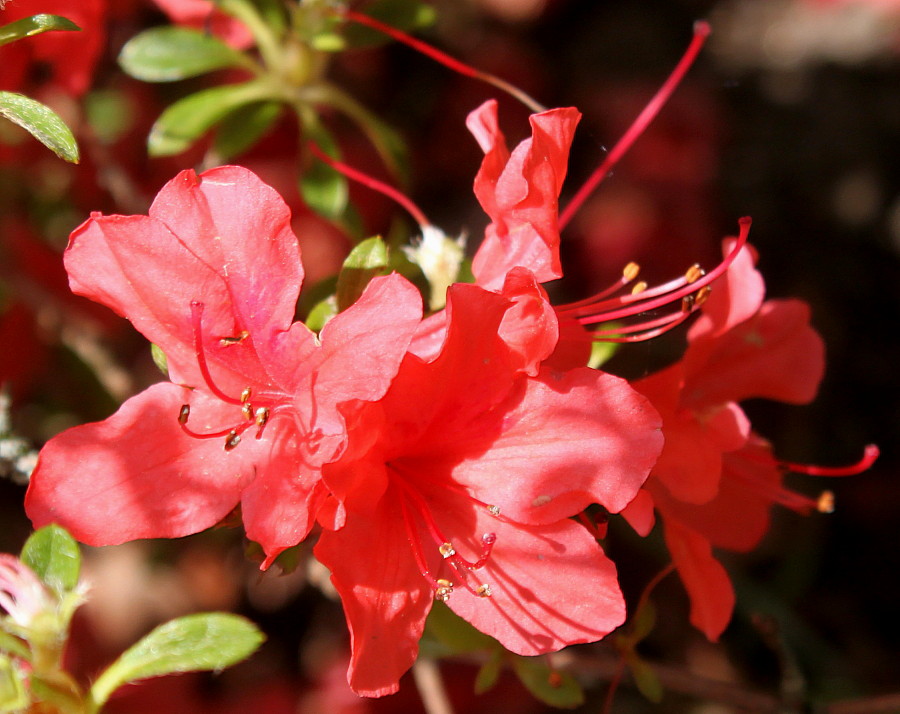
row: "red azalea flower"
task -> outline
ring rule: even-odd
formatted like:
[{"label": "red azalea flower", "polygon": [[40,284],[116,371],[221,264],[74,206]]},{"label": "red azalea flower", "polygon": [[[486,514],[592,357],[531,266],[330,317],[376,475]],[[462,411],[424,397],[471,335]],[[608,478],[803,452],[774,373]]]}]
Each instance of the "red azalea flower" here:
[{"label": "red azalea flower", "polygon": [[[689,346],[681,362],[632,384],[637,390],[649,398],[662,416],[665,446],[646,486],[646,493],[623,512],[639,532],[646,534],[653,525],[653,507],[663,519],[667,546],[691,599],[691,622],[714,641],[730,621],[735,596],[727,573],[712,555],[713,546],[742,551],[753,549],[767,530],[770,506],[776,502],[805,513],[817,508],[817,501],[786,490],[781,483],[786,469],[810,471],[808,467],[779,463],[773,456],[768,443],[750,431],[750,422],[737,402],[756,396],[799,405],[813,400],[824,369],[824,349],[821,339],[809,324],[809,306],[798,300],[764,300],[764,284],[754,266],[754,254],[748,246],[741,252],[703,307],[701,316],[688,333]],[[835,470],[834,476],[858,471],[868,467],[878,451],[869,449],[863,461],[852,468]]]},{"label": "red azalea flower", "polygon": [[48,74],[46,81],[66,93],[80,97],[90,86],[94,69],[105,41],[106,0],[81,0],[76,3],[65,0],[17,0],[7,3],[0,14],[0,25],[42,13],[59,15],[69,19],[79,26],[80,31],[54,31],[23,39],[0,48],[0,89],[15,91],[29,90],[33,78],[28,78],[28,72],[41,63],[45,68],[43,74]]},{"label": "red azalea flower", "polygon": [[662,447],[656,413],[622,380],[585,367],[562,374],[542,368],[533,379],[516,370],[518,357],[497,332],[511,301],[475,286],[456,284],[449,289],[447,338],[437,357],[429,363],[410,353],[404,360],[392,386],[382,400],[345,410],[350,428],[347,448],[340,459],[323,467],[323,481],[333,496],[319,514],[325,528],[315,554],[329,569],[343,602],[352,635],[351,686],[362,695],[379,696],[396,691],[399,677],[412,665],[427,614],[436,598],[514,652],[528,656],[557,650],[569,644],[599,640],[623,621],[625,611],[614,568],[589,532],[569,518],[597,502],[616,512],[633,498]]},{"label": "red azalea flower", "polygon": [[166,355],[171,382],[159,383],[126,401],[116,414],[104,421],[72,428],[51,440],[42,451],[26,497],[26,509],[36,527],[57,521],[85,543],[99,545],[152,537],[177,537],[211,527],[241,502],[247,535],[265,548],[267,566],[278,553],[307,536],[322,491],[319,485],[320,464],[338,455],[346,434],[337,406],[346,400],[378,400],[389,386],[421,314],[421,300],[413,286],[397,274],[373,280],[357,303],[330,321],[319,336],[292,318],[303,275],[296,238],[290,229],[290,212],[277,193],[244,168],[223,166],[200,174],[185,170],[161,190],[147,216],[94,216],[73,232],[64,258],[73,291],[103,303],[125,317]]}]

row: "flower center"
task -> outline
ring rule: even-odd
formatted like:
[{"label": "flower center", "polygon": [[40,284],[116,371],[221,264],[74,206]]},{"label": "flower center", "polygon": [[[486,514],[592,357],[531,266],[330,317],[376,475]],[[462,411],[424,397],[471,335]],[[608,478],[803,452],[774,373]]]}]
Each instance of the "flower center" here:
[{"label": "flower center", "polygon": [[[189,404],[182,405],[178,415],[178,421],[181,428],[189,437],[200,439],[224,438],[224,450],[230,451],[239,445],[245,431],[251,427],[256,426],[255,438],[260,439],[270,418],[280,411],[287,408],[286,404],[277,404],[279,394],[259,394],[259,399],[254,405],[252,388],[248,386],[244,388],[238,398],[231,397],[217,386],[210,372],[203,343],[202,330],[202,318],[204,303],[196,301],[191,301],[191,315],[194,346],[198,365],[205,384],[210,393],[229,405],[240,407],[240,420],[232,426],[212,432],[196,432],[187,425],[192,410]],[[221,338],[220,342],[224,345],[238,345],[249,337],[249,332],[243,330],[238,336]]]},{"label": "flower center", "polygon": [[[498,536],[492,532],[484,533],[481,538],[481,551],[477,559],[470,560],[460,555],[454,543],[438,525],[425,499],[396,468],[395,464],[388,463],[388,471],[391,476],[390,481],[400,493],[400,504],[409,543],[419,570],[432,586],[436,600],[446,602],[459,584],[473,595],[484,598],[493,595],[491,585],[477,580],[475,573],[488,563]],[[441,564],[446,563],[450,572],[437,577],[428,564],[426,554],[429,547],[434,548],[441,557]],[[500,518],[500,510],[498,506],[484,503],[467,495],[465,497],[494,517]],[[422,537],[423,526],[427,537],[424,544]]]}]

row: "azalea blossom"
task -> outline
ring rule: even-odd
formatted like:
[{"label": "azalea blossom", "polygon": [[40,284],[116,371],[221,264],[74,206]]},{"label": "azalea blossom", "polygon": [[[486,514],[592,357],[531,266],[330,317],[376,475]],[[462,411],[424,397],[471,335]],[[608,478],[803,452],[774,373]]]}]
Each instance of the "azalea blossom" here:
[{"label": "azalea blossom", "polygon": [[375,696],[391,693],[415,659],[426,616],[436,599],[517,654],[534,655],[601,638],[624,621],[625,611],[614,568],[588,530],[570,518],[595,502],[617,512],[634,497],[661,449],[658,417],[650,406],[621,379],[585,367],[562,373],[542,368],[533,378],[516,369],[521,359],[498,333],[511,300],[476,286],[457,284],[448,290],[448,331],[438,355],[431,362],[409,353],[383,400],[345,408],[349,427],[348,446],[339,459],[323,466],[323,480],[332,495],[319,513],[325,527],[314,553],[330,569],[353,635],[349,682],[358,693]]},{"label": "azalea blossom", "polygon": [[290,212],[278,194],[245,168],[221,167],[200,174],[185,170],[161,189],[147,216],[93,216],[73,232],[64,258],[72,290],[104,304],[124,316],[167,357],[169,379],[127,400],[114,415],[101,422],[75,427],[50,440],[42,450],[26,496],[26,509],[36,527],[57,521],[83,542],[98,546],[140,538],[183,536],[213,526],[240,503],[247,535],[265,548],[267,566],[281,551],[306,537],[323,494],[320,483],[320,464],[339,456],[347,434],[339,405],[350,400],[375,400],[386,392],[421,314],[421,300],[415,288],[398,274],[374,279],[356,303],[330,321],[318,336],[293,317],[303,275],[297,241],[290,228]]},{"label": "azalea blossom", "polygon": [[[792,492],[782,485],[784,473],[789,470],[826,475],[845,475],[869,468],[878,450],[869,446],[862,461],[854,466],[830,470],[780,462],[773,457],[771,444],[751,430],[750,422],[738,403],[755,396],[799,405],[813,400],[825,368],[823,341],[809,324],[809,307],[800,300],[765,300],[763,279],[754,267],[755,255],[749,245],[743,249],[701,309],[702,314],[688,332],[688,349],[680,362],[634,383],[633,387],[649,398],[662,415],[665,446],[641,496],[623,512],[640,533],[646,534],[653,525],[653,508],[662,518],[667,546],[691,598],[691,622],[713,640],[717,639],[731,618],[735,598],[728,575],[712,554],[713,546],[744,552],[756,546],[768,529],[770,506],[777,503],[802,513],[831,509],[832,496],[827,491],[818,499]],[[733,249],[727,242],[725,252]]]}]

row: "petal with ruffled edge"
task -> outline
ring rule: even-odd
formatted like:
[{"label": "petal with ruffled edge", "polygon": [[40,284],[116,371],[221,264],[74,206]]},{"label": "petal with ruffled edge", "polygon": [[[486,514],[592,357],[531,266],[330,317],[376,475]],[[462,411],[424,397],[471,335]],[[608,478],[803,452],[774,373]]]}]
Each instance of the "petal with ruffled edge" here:
[{"label": "petal with ruffled edge", "polygon": [[508,270],[517,267],[525,267],[532,271],[540,283],[562,277],[559,255],[558,198],[566,174],[569,149],[581,114],[574,108],[553,109],[530,117],[532,136],[521,142],[506,159],[505,140],[497,125],[497,103],[492,100],[477,108],[467,120],[467,124],[486,154],[483,165],[475,180],[475,194],[493,222],[488,227],[483,241],[473,260],[472,268],[478,284],[489,289],[500,290]]},{"label": "petal with ruffled edge", "polygon": [[400,503],[397,498],[383,498],[369,511],[355,512],[340,531],[324,531],[315,548],[315,555],[332,573],[332,581],[340,595],[351,635],[352,654],[348,675],[349,686],[363,696],[381,696],[397,692],[400,677],[411,667],[418,653],[418,642],[424,629],[425,619],[433,603],[433,589],[419,571],[412,555]]},{"label": "petal with ruffled edge", "polygon": [[[176,418],[189,390],[162,382],[127,400],[116,413],[104,421],[73,427],[50,440],[42,450],[25,499],[26,511],[36,528],[55,522],[65,526],[78,540],[91,545],[110,545],[141,538],[173,538],[195,533],[216,524],[238,504],[242,488],[253,478],[257,464],[266,462],[272,445],[267,436],[260,440],[248,439],[237,448],[226,452],[222,439],[195,439],[184,434]],[[194,394],[193,403],[198,404],[204,397]]]},{"label": "petal with ruffled edge", "polygon": [[671,519],[665,519],[665,541],[674,563],[689,595],[691,604],[690,622],[705,634],[709,640],[716,641],[730,621],[735,603],[734,591],[724,567],[713,557],[710,542],[694,531]]}]

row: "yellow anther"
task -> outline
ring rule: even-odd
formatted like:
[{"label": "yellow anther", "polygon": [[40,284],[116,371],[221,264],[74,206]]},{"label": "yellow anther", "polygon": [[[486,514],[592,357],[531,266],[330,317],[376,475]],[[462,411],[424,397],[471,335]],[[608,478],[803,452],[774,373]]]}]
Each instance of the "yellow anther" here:
[{"label": "yellow anther", "polygon": [[444,542],[439,547],[439,551],[443,558],[446,559],[452,557],[456,552],[454,546],[448,542]]},{"label": "yellow anther", "polygon": [[501,511],[500,507],[495,505],[488,505],[487,508],[488,512],[493,516],[497,517],[500,515]]},{"label": "yellow anther", "polygon": [[245,402],[242,406],[242,414],[245,419],[249,420],[253,418],[253,411],[252,406],[249,402]]},{"label": "yellow anther", "polygon": [[693,311],[696,302],[694,294],[690,294],[683,297],[681,303],[681,311],[684,313],[689,313]]},{"label": "yellow anther", "polygon": [[488,598],[492,596],[492,590],[489,584],[481,584],[476,588],[475,593],[478,597]]},{"label": "yellow anther", "polygon": [[178,416],[178,420],[179,424],[184,425],[187,423],[190,413],[190,405],[186,404],[181,406],[180,411]]},{"label": "yellow anther", "polygon": [[699,264],[694,264],[687,270],[684,277],[688,284],[694,283],[695,282],[705,275],[705,271],[701,268]]},{"label": "yellow anther", "polygon": [[835,496],[833,492],[829,490],[826,490],[821,493],[817,500],[816,507],[820,513],[833,513],[835,509]]},{"label": "yellow anther", "polygon": [[708,285],[701,288],[695,295],[695,306],[699,307],[700,306],[705,303],[712,291],[712,287]]},{"label": "yellow anther", "polygon": [[623,277],[626,281],[630,282],[636,278],[640,271],[640,265],[635,262],[629,262],[623,270]]},{"label": "yellow anther", "polygon": [[451,581],[444,579],[438,579],[437,584],[438,586],[435,591],[435,599],[442,602],[446,602],[453,591],[453,584]]},{"label": "yellow anther", "polygon": [[261,407],[256,410],[255,417],[255,423],[257,427],[263,427],[267,422],[269,418],[270,412],[267,407]]},{"label": "yellow anther", "polygon": [[242,391],[240,396],[240,400],[242,404],[246,404],[251,398],[252,394],[252,390],[249,386]]},{"label": "yellow anther", "polygon": [[645,281],[640,281],[633,286],[631,293],[632,295],[636,295],[646,290],[648,286]]},{"label": "yellow anther", "polygon": [[249,337],[249,331],[242,331],[238,336],[230,337],[224,337],[220,339],[220,345],[226,346],[240,343],[248,337]]}]

